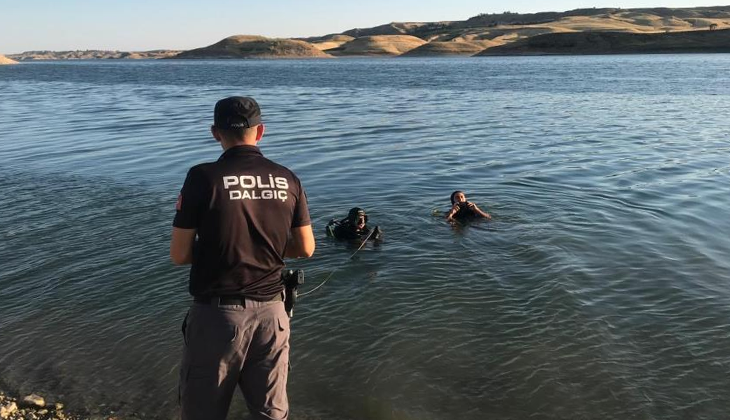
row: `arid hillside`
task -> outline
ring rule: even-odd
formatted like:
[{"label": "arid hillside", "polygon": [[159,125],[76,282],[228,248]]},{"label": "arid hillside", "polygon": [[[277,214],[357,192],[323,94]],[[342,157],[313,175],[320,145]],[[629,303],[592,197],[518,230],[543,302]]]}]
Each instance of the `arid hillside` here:
[{"label": "arid hillside", "polygon": [[307,42],[289,39],[275,39],[258,36],[242,35],[236,35],[224,39],[216,43],[206,47],[185,51],[171,58],[182,59],[222,59],[245,58],[322,58],[331,56]]},{"label": "arid hillside", "polygon": [[365,36],[356,38],[333,49],[326,50],[326,52],[335,55],[362,56],[374,56],[372,55],[386,56],[390,55],[394,56],[402,54],[427,43],[426,41],[416,37],[407,35],[379,35],[375,36]]},{"label": "arid hillside", "polygon": [[10,59],[3,55],[0,55],[0,65],[6,65],[13,64],[17,64],[17,61]]},{"label": "arid hillside", "polygon": [[354,40],[355,38],[351,36],[345,35],[332,35],[334,36],[325,37],[320,41],[311,41],[312,45],[319,49],[323,51],[337,48],[350,41]]},{"label": "arid hillside", "polygon": [[432,41],[406,52],[401,56],[408,57],[446,56],[472,56],[496,44],[491,41],[478,41],[452,40],[450,41]]},{"label": "arid hillside", "polygon": [[337,34],[295,39],[275,39],[252,35],[235,35],[208,46],[183,52],[164,50],[137,52],[103,51],[31,51],[7,57],[14,60],[127,59],[162,58],[197,59],[288,58],[317,58],[359,56],[389,57],[458,56],[507,54],[577,54],[629,52],[651,53],[672,52],[713,52],[724,51],[724,31],[730,28],[730,6],[687,8],[650,8],[636,9],[602,8],[579,9],[561,12],[481,14],[462,21],[418,22],[395,22],[368,28],[355,28]]},{"label": "arid hillside", "polygon": [[177,54],[181,51],[169,50],[158,50],[134,52],[97,50],[77,50],[73,51],[29,51],[8,56],[19,61],[42,60],[72,60],[111,59],[151,59],[166,58]]},{"label": "arid hillside", "polygon": [[520,42],[530,38],[549,34],[574,33],[615,32],[632,34],[659,34],[698,31],[712,31],[730,28],[730,5],[720,7],[631,9],[608,8],[600,9],[580,9],[563,12],[549,12],[529,14],[506,13],[498,14],[482,14],[463,21],[423,22],[397,22],[369,28],[352,29],[339,34],[331,34],[324,37],[301,38],[305,41],[319,43],[324,51],[336,55],[362,55],[359,48],[343,48],[347,44],[326,48],[325,39],[343,35],[357,38],[352,43],[358,45],[357,40],[364,37],[389,36],[410,36],[422,39],[429,43],[403,52],[408,56],[468,55],[474,49],[472,44],[483,45],[485,49]]},{"label": "arid hillside", "polygon": [[646,34],[642,33],[604,32],[582,32],[551,34],[541,35],[485,50],[477,55],[483,56],[494,55],[537,55],[560,54],[617,54],[640,53],[714,53],[719,52],[726,53],[730,52],[730,29],[724,30],[675,32]]}]

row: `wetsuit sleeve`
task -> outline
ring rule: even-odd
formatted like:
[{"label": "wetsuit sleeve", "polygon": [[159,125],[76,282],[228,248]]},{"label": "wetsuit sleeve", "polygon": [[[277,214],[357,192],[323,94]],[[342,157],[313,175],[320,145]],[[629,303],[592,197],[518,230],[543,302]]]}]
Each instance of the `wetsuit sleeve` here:
[{"label": "wetsuit sleeve", "polygon": [[186,179],[178,197],[176,208],[176,214],[173,223],[174,227],[186,229],[194,229],[199,227],[204,213],[208,206],[209,198],[211,193],[210,188],[202,172],[196,167],[192,167],[188,172]]},{"label": "wetsuit sleeve", "polygon": [[311,224],[306,194],[303,188],[298,181],[299,187],[299,196],[297,197],[296,206],[294,210],[292,224],[292,228],[303,227]]}]

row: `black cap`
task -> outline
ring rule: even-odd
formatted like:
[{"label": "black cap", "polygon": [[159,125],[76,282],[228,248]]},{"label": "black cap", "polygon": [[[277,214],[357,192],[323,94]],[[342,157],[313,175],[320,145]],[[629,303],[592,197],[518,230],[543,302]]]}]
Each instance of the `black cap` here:
[{"label": "black cap", "polygon": [[216,128],[224,129],[237,128],[249,128],[261,124],[261,112],[258,104],[253,98],[247,97],[234,96],[223,99],[216,103],[214,113],[214,124]]}]

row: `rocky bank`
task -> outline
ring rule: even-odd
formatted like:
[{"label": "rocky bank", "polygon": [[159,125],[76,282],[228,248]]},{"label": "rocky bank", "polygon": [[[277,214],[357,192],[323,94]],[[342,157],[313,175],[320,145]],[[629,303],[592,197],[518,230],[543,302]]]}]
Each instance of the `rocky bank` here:
[{"label": "rocky bank", "polygon": [[112,411],[101,408],[92,410],[90,414],[81,414],[66,411],[64,404],[54,401],[50,401],[42,396],[37,394],[32,394],[21,397],[16,397],[0,392],[0,420],[133,420],[141,418],[134,415],[131,417],[119,417]]},{"label": "rocky bank", "polygon": [[22,398],[13,398],[0,392],[0,419],[5,420],[81,420],[81,418],[72,415],[68,415],[63,411],[64,407],[62,403],[54,403],[48,402],[41,396],[34,394],[28,395]]}]

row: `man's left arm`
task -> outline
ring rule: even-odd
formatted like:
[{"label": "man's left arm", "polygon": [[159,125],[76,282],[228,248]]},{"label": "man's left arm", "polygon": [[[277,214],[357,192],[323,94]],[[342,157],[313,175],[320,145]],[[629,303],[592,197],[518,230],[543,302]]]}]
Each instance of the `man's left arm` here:
[{"label": "man's left arm", "polygon": [[192,263],[193,247],[197,230],[195,229],[186,229],[173,227],[170,245],[170,257],[174,264],[179,265],[186,265]]},{"label": "man's left arm", "polygon": [[286,258],[308,258],[312,256],[316,246],[311,225],[307,225],[305,226],[295,227],[291,229],[289,242],[288,241],[284,256]]},{"label": "man's left arm", "polygon": [[469,203],[469,208],[477,215],[481,217],[486,219],[491,220],[491,215],[479,209],[477,205],[473,203]]},{"label": "man's left arm", "polygon": [[287,245],[284,254],[285,258],[310,258],[314,252],[316,246],[310,219],[306,194],[298,180],[297,181],[299,192],[293,215],[292,224]]}]

